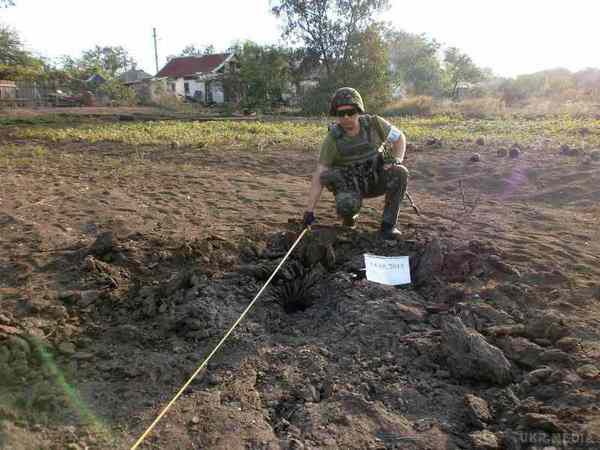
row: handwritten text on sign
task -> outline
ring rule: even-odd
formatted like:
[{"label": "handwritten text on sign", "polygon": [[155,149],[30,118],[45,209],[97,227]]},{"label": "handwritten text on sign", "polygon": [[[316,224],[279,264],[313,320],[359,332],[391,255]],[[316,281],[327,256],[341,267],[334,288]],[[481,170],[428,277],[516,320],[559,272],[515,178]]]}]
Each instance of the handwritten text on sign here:
[{"label": "handwritten text on sign", "polygon": [[364,254],[366,273],[366,278],[370,281],[388,285],[399,285],[411,283],[409,260],[408,256],[388,257],[374,255],[368,254]]}]

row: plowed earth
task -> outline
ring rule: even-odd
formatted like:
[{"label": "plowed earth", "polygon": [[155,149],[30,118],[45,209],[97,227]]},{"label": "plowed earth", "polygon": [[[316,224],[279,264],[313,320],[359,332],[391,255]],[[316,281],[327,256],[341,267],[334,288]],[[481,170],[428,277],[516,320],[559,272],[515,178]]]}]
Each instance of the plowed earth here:
[{"label": "plowed earth", "polygon": [[[316,214],[319,221],[266,292],[216,356],[145,440],[140,448],[181,449],[530,449],[553,445],[557,448],[600,448],[600,163],[585,153],[563,155],[552,149],[524,147],[517,158],[498,156],[496,147],[469,143],[453,147],[412,141],[406,160],[411,173],[409,189],[422,214],[418,217],[406,202],[398,221],[406,239],[394,244],[377,236],[382,199],[367,200],[356,231],[339,226],[331,194],[325,192]],[[315,159],[300,143],[288,149],[269,148],[250,152],[220,148],[191,149],[166,145],[141,158],[136,147],[114,143],[48,142],[49,151],[39,159],[6,154],[0,172],[0,445],[1,449],[97,449],[130,447],[243,311],[297,235]],[[410,256],[413,284],[398,289],[362,280],[363,253]],[[18,147],[32,144],[16,138],[13,127],[0,129],[0,143]],[[286,311],[282,305],[295,292],[300,304],[305,310]],[[469,162],[474,150],[482,156],[478,162]]]}]

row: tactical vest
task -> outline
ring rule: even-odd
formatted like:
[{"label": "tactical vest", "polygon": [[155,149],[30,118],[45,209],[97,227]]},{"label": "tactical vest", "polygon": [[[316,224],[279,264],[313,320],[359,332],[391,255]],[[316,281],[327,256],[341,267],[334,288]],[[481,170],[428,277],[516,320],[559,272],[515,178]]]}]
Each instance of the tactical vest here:
[{"label": "tactical vest", "polygon": [[[330,130],[338,151],[342,158],[343,162],[339,168],[342,175],[345,188],[368,194],[372,187],[380,179],[383,162],[383,132],[378,125],[375,118],[364,114],[359,119],[360,132],[350,143],[341,139],[345,132],[339,124],[331,124]],[[378,133],[382,144],[377,145],[374,133]]]},{"label": "tactical vest", "polygon": [[340,139],[344,136],[345,132],[339,124],[332,124],[329,129],[335,142],[338,151],[342,158],[344,166],[351,165],[361,164],[380,157],[383,143],[378,146],[376,145],[374,133],[378,133],[382,141],[385,141],[382,137],[383,132],[375,121],[376,119],[368,115],[364,115],[359,117],[359,134],[350,142]]}]

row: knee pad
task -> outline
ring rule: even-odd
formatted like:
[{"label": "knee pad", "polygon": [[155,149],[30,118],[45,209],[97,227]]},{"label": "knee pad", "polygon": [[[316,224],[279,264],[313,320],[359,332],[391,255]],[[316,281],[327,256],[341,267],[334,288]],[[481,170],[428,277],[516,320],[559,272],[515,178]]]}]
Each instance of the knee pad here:
[{"label": "knee pad", "polygon": [[352,217],[359,213],[362,205],[362,201],[361,197],[358,193],[348,192],[343,192],[336,195],[336,208],[339,215],[343,217]]},{"label": "knee pad", "polygon": [[401,165],[393,165],[388,169],[387,178],[387,183],[388,189],[398,188],[402,186],[406,186],[409,175],[409,171],[405,166]]}]

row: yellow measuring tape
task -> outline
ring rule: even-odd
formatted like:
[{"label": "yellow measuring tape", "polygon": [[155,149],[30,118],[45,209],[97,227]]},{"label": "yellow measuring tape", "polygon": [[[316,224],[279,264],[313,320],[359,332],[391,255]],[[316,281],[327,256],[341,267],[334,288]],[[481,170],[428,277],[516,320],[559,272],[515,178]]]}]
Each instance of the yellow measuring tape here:
[{"label": "yellow measuring tape", "polygon": [[169,403],[165,407],[152,423],[139,438],[131,448],[131,450],[135,450],[143,441],[170,408],[181,395],[193,380],[218,350],[237,326],[243,319],[248,312],[279,270],[283,264],[300,241],[309,228],[305,228],[299,236],[261,289],[220,341],[217,345],[204,361],[180,389]]}]

